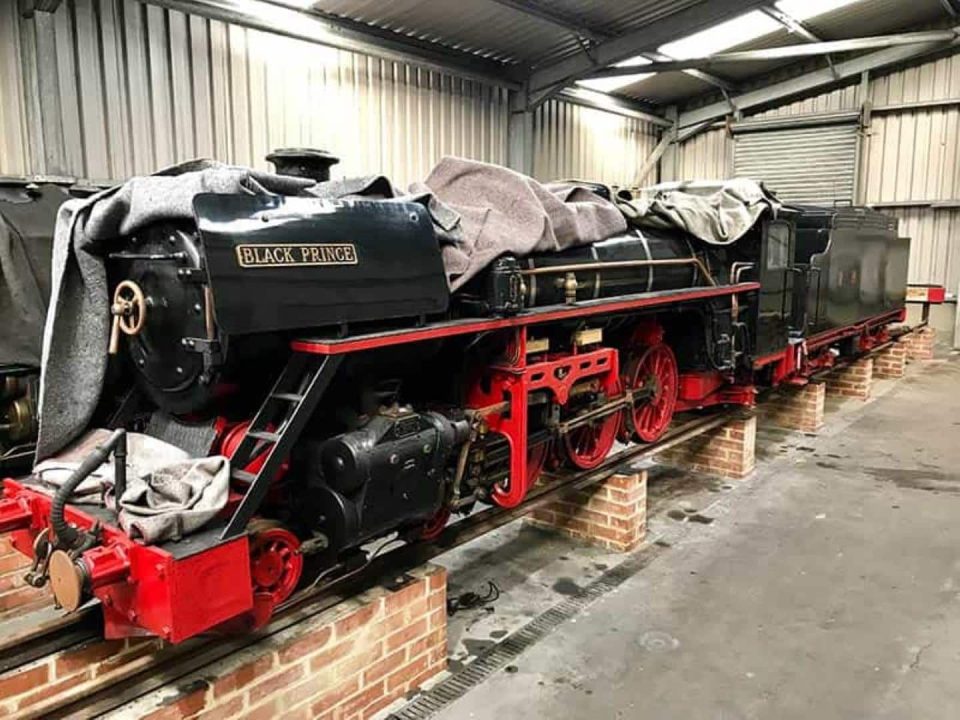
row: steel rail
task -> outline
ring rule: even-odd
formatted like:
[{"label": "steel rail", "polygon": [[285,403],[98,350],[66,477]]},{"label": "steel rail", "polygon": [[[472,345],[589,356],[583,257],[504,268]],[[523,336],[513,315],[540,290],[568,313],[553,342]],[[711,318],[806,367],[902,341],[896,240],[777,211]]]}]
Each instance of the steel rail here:
[{"label": "steel rail", "polygon": [[352,597],[366,589],[381,584],[393,584],[398,576],[452,549],[477,538],[522,516],[563,494],[598,482],[614,474],[626,464],[638,462],[722,425],[735,417],[745,416],[744,409],[734,408],[695,418],[670,431],[659,441],[650,445],[631,446],[610,456],[603,464],[593,470],[563,475],[553,482],[532,488],[521,505],[508,509],[493,507],[484,509],[446,527],[436,539],[408,544],[373,558],[360,567],[317,587],[302,590],[292,597],[265,628],[241,636],[214,638],[195,638],[180,645],[166,647],[159,654],[141,657],[98,676],[94,681],[82,684],[24,710],[20,718],[86,718],[106,713],[201,669],[270,636],[275,635]]}]

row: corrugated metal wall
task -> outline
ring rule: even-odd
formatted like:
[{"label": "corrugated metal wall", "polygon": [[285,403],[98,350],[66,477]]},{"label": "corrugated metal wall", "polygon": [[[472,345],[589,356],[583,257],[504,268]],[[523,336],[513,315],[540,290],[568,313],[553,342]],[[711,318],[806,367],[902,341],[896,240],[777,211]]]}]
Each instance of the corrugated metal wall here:
[{"label": "corrugated metal wall", "polygon": [[[874,115],[864,138],[860,176],[862,200],[869,203],[911,203],[910,207],[884,209],[901,218],[900,231],[912,238],[910,277],[912,282],[945,284],[949,291],[956,292],[960,283],[960,211],[955,207],[924,206],[920,203],[960,204],[960,105],[908,109]],[[960,55],[953,55],[877,78],[871,82],[870,96],[875,106],[879,106],[960,98]]]},{"label": "corrugated metal wall", "polygon": [[[866,134],[861,172],[861,186],[867,202],[942,201],[960,199],[960,143],[957,138],[960,121],[960,105],[944,107],[928,107],[875,115]],[[870,96],[875,106],[879,106],[960,98],[960,55],[955,55],[878,78],[871,82]]]},{"label": "corrugated metal wall", "polygon": [[335,174],[386,173],[399,184],[422,178],[444,153],[502,163],[506,161],[508,107],[506,90],[438,73],[125,0],[65,0],[55,14],[37,13],[33,20],[19,17],[16,0],[0,0],[0,174],[63,174],[96,179],[118,179],[149,172],[181,160],[201,156],[267,168],[263,155],[279,146],[308,146],[329,149],[343,158]]},{"label": "corrugated metal wall", "polygon": [[[650,123],[637,119],[561,101],[551,100],[540,107],[534,116],[534,176],[541,180],[569,179],[573,178],[594,180],[617,186],[633,186],[639,169],[658,141],[657,128]],[[651,172],[646,183],[656,182],[655,173]]]},{"label": "corrugated metal wall", "polygon": [[677,148],[672,146],[664,156],[661,170],[665,180],[699,179],[711,180],[727,178],[732,174],[733,145],[725,128],[714,128],[701,133],[683,143]]},{"label": "corrugated metal wall", "polygon": [[[900,231],[913,238],[910,268],[910,282],[943,284],[954,293],[960,282],[960,208],[930,206],[939,203],[960,205],[960,103],[934,107],[875,112],[861,143],[857,202],[881,205],[882,210],[901,218]],[[870,78],[868,96],[875,107],[960,98],[960,54]],[[676,153],[676,178],[722,178],[732,173],[731,153],[732,141],[725,129],[717,127],[682,144]],[[751,119],[853,110],[859,109],[858,87],[853,85],[752,115]],[[668,155],[664,162],[665,177],[673,171],[673,157]],[[882,207],[890,203],[901,203],[905,207]]]},{"label": "corrugated metal wall", "polygon": [[758,113],[751,115],[751,119],[783,117],[795,115],[818,113],[828,113],[855,110],[859,107],[858,90],[858,85],[851,85],[819,95],[790,103]]}]

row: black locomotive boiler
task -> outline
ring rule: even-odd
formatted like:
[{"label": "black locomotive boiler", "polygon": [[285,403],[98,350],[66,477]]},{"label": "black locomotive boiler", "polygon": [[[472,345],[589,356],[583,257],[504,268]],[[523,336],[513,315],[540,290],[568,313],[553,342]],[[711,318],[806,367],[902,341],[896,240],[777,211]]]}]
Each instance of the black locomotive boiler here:
[{"label": "black locomotive boiler", "polygon": [[[54,591],[68,609],[93,594],[102,601],[108,637],[149,631],[176,642],[245,616],[261,623],[295,588],[386,534],[432,538],[453,514],[470,512],[477,505],[518,506],[545,466],[586,470],[601,465],[617,440],[652,442],[665,433],[675,412],[718,404],[751,405],[759,383],[801,382],[805,373],[828,362],[839,343],[852,352],[878,342],[890,322],[902,319],[906,243],[880,215],[864,210],[785,209],[775,217],[764,215],[737,243],[715,247],[681,231],[634,229],[590,246],[526,257],[503,256],[457,293],[449,293],[437,239],[424,207],[414,203],[353,200],[339,203],[296,197],[198,194],[192,223],[159,224],[137,233],[107,257],[115,317],[109,352],[140,398],[136,413],[111,413],[128,427],[157,412],[169,423],[214,427],[216,437],[202,453],[230,456],[232,492],[223,513],[185,542],[140,544],[118,529],[111,509],[68,507],[78,543],[46,539]],[[13,530],[19,547],[29,553],[49,524],[63,527],[65,494],[52,499],[27,480],[5,482],[0,530]],[[206,590],[216,587],[216,602],[196,603]],[[115,439],[97,456],[98,465],[121,441]],[[849,315],[851,291],[859,298]]]}]

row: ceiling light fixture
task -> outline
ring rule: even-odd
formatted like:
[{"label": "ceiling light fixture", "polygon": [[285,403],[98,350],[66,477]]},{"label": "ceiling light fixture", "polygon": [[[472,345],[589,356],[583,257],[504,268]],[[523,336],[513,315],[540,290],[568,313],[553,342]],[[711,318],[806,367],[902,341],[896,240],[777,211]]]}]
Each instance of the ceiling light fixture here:
[{"label": "ceiling light fixture", "polygon": [[864,0],[780,0],[775,3],[776,8],[797,20],[802,21]]},{"label": "ceiling light fixture", "polygon": [[675,59],[682,60],[706,57],[776,31],[783,28],[778,21],[759,11],[752,11],[745,14],[672,42],[659,46],[658,51]]},{"label": "ceiling light fixture", "polygon": [[[623,87],[630,85],[655,75],[656,73],[642,73],[606,78],[598,78],[578,80],[577,84],[592,90],[600,92],[611,92]],[[636,56],[615,64],[614,67],[638,67],[650,64],[651,60],[643,56]]]}]

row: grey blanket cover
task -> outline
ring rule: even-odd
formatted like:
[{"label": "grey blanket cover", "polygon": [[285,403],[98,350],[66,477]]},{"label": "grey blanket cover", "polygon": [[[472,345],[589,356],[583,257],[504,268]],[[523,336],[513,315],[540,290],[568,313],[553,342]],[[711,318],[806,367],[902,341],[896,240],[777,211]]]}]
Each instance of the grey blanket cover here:
[{"label": "grey blanket cover", "polygon": [[437,228],[451,289],[455,290],[499,254],[557,250],[600,240],[627,229],[626,221],[614,205],[585,190],[564,190],[558,197],[532,179],[502,167],[456,158],[443,158],[423,184],[417,184],[407,196],[400,193],[382,176],[315,184],[311,180],[271,174],[207,161],[193,161],[148,177],[139,177],[86,199],[69,201],[61,207],[55,230],[51,301],[44,334],[40,403],[40,427],[37,456],[40,460],[59,450],[86,429],[99,399],[106,367],[110,317],[104,256],[124,237],[155,221],[193,218],[192,198],[199,193],[241,193],[308,194],[331,200],[358,197],[418,201],[428,206]]},{"label": "grey blanket cover", "polygon": [[[50,306],[44,332],[37,460],[48,458],[80,436],[86,430],[98,402],[106,370],[110,314],[104,257],[126,236],[153,222],[193,218],[192,200],[198,193],[230,193],[310,195],[329,201],[360,197],[421,202],[429,209],[436,229],[451,290],[456,290],[499,255],[556,251],[601,240],[627,230],[627,216],[633,224],[680,227],[708,242],[731,243],[751,227],[760,213],[775,203],[754,182],[733,188],[656,187],[632,203],[620,203],[620,209],[587,189],[568,184],[545,185],[506,168],[448,156],[442,159],[423,183],[415,183],[406,194],[400,192],[382,175],[321,183],[202,160],[182,164],[147,177],[139,177],[86,199],[69,201],[60,208],[55,231]],[[123,500],[129,514],[138,503],[149,516],[168,512],[181,515],[156,537],[182,526],[183,509],[170,504],[154,506],[148,479],[146,493],[134,494],[132,484]]]},{"label": "grey blanket cover", "polygon": [[[126,533],[147,543],[178,539],[197,530],[214,517],[225,507],[229,491],[229,461],[223,456],[192,458],[179,448],[147,435],[128,432],[127,488],[120,498],[119,523]],[[42,489],[53,495],[95,447],[108,439],[111,431],[96,429],[87,433],[56,456],[40,462],[33,471]],[[73,503],[115,506],[113,462],[107,461],[86,478],[74,492],[71,499]]]}]

